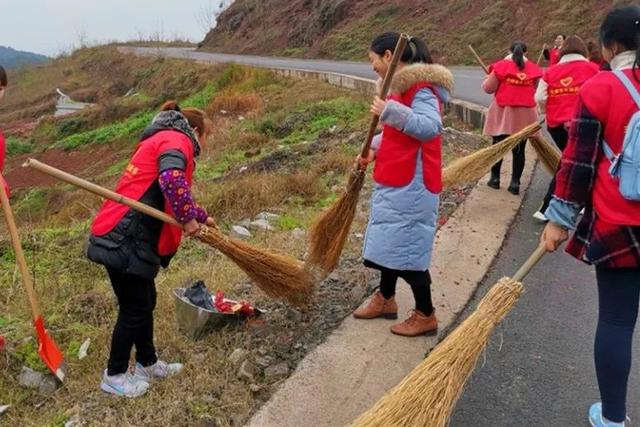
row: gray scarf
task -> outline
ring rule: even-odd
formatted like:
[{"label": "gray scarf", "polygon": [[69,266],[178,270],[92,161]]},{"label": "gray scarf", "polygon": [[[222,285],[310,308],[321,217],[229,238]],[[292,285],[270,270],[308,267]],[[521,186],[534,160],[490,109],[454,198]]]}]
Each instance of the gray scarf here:
[{"label": "gray scarf", "polygon": [[173,130],[178,131],[188,136],[193,144],[194,152],[194,157],[198,157],[201,150],[200,145],[192,127],[189,124],[187,119],[181,112],[173,110],[159,112],[155,117],[154,117],[150,126],[145,129],[142,135],[141,140],[147,139],[156,133],[165,130]]}]

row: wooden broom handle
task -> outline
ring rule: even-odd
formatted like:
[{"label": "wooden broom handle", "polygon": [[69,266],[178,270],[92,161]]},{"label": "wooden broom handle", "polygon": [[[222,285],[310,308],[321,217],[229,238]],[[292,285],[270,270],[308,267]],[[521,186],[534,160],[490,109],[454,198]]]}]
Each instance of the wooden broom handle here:
[{"label": "wooden broom handle", "polygon": [[150,206],[117,193],[95,184],[33,159],[28,159],[23,165],[23,167],[31,167],[39,171],[55,178],[59,180],[75,186],[107,199],[117,202],[169,224],[177,226],[181,228],[183,227],[176,219],[169,215]]},{"label": "wooden broom handle", "polygon": [[19,238],[14,216],[8,198],[2,184],[5,178],[0,175],[0,199],[12,243],[15,253],[17,262],[22,280],[27,292],[33,319],[35,321],[39,318],[40,314],[39,306],[35,294],[33,282],[28,270],[26,261],[21,243]]},{"label": "wooden broom handle", "polygon": [[469,50],[471,51],[475,58],[486,74],[490,74],[489,70],[488,68],[472,46],[473,45],[468,45]]},{"label": "wooden broom handle", "polygon": [[[409,40],[409,35],[404,33],[401,34],[394,51],[391,62],[389,66],[383,82],[379,96],[384,100],[388,94],[396,69]],[[380,118],[378,115],[373,115],[365,144],[363,146],[361,153],[361,158],[367,158]]]},{"label": "wooden broom handle", "polygon": [[515,274],[512,278],[514,280],[520,282],[527,276],[530,271],[542,258],[546,253],[546,249],[544,245],[540,245]]},{"label": "wooden broom handle", "polygon": [[540,65],[542,59],[544,54],[545,48],[546,50],[548,46],[545,42],[542,47],[542,49],[537,60],[537,65]]}]

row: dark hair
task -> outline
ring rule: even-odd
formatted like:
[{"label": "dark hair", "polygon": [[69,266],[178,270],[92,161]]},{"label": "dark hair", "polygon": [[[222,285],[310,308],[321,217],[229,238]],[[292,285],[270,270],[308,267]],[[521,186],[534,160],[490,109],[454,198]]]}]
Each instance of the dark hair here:
[{"label": "dark hair", "polygon": [[595,62],[601,62],[602,60],[601,48],[600,48],[599,44],[593,41],[589,41],[588,43],[587,41],[587,48],[588,54],[589,59]]},{"label": "dark hair", "polygon": [[5,70],[1,65],[0,67],[0,87],[5,87],[8,85],[8,81],[7,74]]},{"label": "dark hair", "polygon": [[617,43],[626,50],[631,50],[636,52],[636,59],[633,65],[633,74],[636,80],[640,82],[637,75],[637,70],[640,65],[640,6],[634,5],[614,9],[608,14],[604,20],[600,28],[600,34],[601,44],[605,47],[609,48],[613,43]]},{"label": "dark hair", "polygon": [[213,123],[207,118],[205,112],[199,109],[190,107],[184,108],[180,108],[176,101],[166,101],[161,107],[160,111],[177,111],[183,114],[192,128],[197,128],[198,136],[202,138],[209,134]]},{"label": "dark hair", "polygon": [[563,38],[563,40],[566,40],[567,36],[563,34],[559,33],[560,34],[556,34],[556,39],[559,36]]},{"label": "dark hair", "polygon": [[[433,63],[431,55],[425,43],[420,39],[416,37],[410,37],[407,46],[404,51],[400,60],[405,63],[425,63],[429,64]],[[387,32],[376,37],[372,42],[370,46],[370,50],[380,56],[384,55],[387,50],[393,53],[400,37],[400,33],[394,32]]]},{"label": "dark hair", "polygon": [[525,43],[521,41],[516,41],[511,45],[510,50],[512,53],[512,58],[520,70],[525,69],[525,64],[524,55],[527,51],[527,47]]},{"label": "dark hair", "polygon": [[587,57],[588,55],[587,47],[583,39],[575,35],[567,37],[564,41],[559,53],[560,57],[569,54],[578,54]]}]

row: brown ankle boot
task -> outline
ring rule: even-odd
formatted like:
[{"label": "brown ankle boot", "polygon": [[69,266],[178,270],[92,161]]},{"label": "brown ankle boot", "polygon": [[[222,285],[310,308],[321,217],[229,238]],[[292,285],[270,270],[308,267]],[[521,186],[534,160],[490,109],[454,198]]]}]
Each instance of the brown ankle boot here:
[{"label": "brown ankle boot", "polygon": [[420,310],[412,310],[409,318],[403,322],[392,326],[390,331],[395,334],[409,337],[413,337],[421,335],[429,335],[437,333],[437,320],[435,315],[435,311],[429,316],[424,315]]},{"label": "brown ankle boot", "polygon": [[394,295],[390,299],[386,300],[380,291],[376,291],[367,305],[358,309],[353,312],[354,318],[365,319],[372,319],[380,317],[388,319],[397,319],[397,312],[398,310]]}]

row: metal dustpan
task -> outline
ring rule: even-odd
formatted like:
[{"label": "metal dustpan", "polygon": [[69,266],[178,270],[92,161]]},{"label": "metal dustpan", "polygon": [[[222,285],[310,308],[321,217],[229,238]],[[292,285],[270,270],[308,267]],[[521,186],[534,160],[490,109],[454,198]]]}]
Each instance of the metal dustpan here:
[{"label": "metal dustpan", "polygon": [[[176,318],[179,331],[190,338],[196,340],[211,332],[222,328],[228,325],[236,325],[241,323],[248,317],[235,313],[224,313],[208,310],[197,306],[192,303],[184,296],[186,288],[178,288],[173,291],[175,306]],[[255,311],[257,317],[264,312],[256,308]],[[233,300],[228,300],[234,302]]]}]

